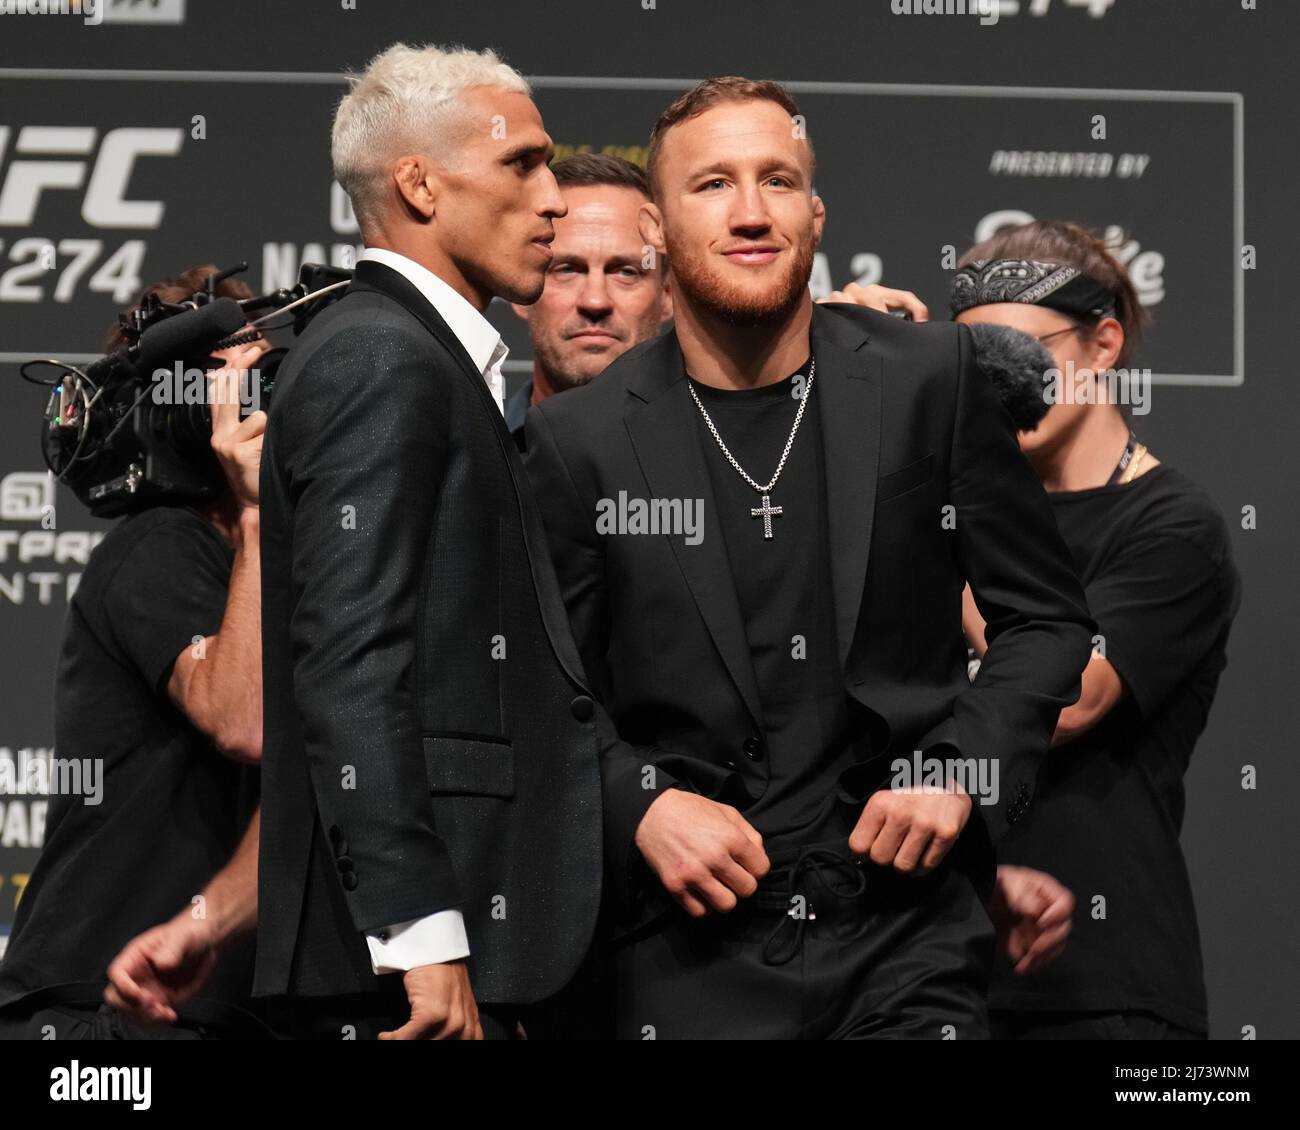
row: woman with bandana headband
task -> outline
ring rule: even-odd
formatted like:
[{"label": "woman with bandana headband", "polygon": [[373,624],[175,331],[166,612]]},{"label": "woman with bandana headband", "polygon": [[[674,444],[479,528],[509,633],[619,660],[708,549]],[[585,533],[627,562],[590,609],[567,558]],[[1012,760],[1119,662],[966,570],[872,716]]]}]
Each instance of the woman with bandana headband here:
[{"label": "woman with bandana headband", "polygon": [[[1183,776],[1215,695],[1240,589],[1223,518],[1207,494],[1136,440],[1121,392],[1133,386],[1107,377],[1129,364],[1146,318],[1130,279],[1104,242],[1075,224],[1038,221],[1004,231],[966,253],[952,282],[951,311],[958,322],[1004,324],[1038,339],[1054,359],[1032,413],[1014,412],[1023,451],[1049,493],[1061,533],[1071,551],[1099,630],[1078,703],[1063,711],[1038,783],[1035,814],[1000,847],[999,863],[1042,868],[1072,888],[1076,901],[1074,929],[1061,959],[1025,974],[1003,962],[990,993],[995,1035],[1005,1038],[1204,1038],[1207,1014],[1196,912],[1178,837],[1185,806]],[[976,655],[985,651],[984,621],[967,588],[963,624]],[[1017,390],[1004,386],[999,392],[1009,404]]]}]

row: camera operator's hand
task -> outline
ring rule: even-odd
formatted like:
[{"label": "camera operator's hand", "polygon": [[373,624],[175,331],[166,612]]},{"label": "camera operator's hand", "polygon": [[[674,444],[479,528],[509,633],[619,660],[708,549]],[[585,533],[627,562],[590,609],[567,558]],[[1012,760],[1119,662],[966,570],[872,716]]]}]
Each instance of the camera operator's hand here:
[{"label": "camera operator's hand", "polygon": [[212,424],[212,445],[241,508],[256,508],[259,502],[258,493],[260,458],[267,417],[264,411],[254,412],[241,421],[241,386],[246,385],[247,375],[268,347],[264,340],[222,351],[215,355],[226,363],[224,367],[208,373]]},{"label": "camera operator's hand", "polygon": [[166,923],[142,933],[130,941],[108,967],[104,1001],[116,1010],[141,1023],[176,1023],[176,1007],[196,995],[216,965],[218,953],[214,930],[209,921],[191,916],[188,909]]}]

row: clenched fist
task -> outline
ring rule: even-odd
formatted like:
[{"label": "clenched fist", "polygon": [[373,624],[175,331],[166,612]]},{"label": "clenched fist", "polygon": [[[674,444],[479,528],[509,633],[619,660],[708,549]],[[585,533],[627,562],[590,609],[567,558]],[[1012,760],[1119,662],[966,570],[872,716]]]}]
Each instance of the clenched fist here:
[{"label": "clenched fist", "polygon": [[919,789],[881,790],[871,796],[849,838],[849,848],[856,856],[865,857],[882,866],[892,866],[902,873],[924,875],[936,868],[956,842],[969,817],[972,804],[969,794],[954,785],[951,792],[938,792]]},{"label": "clenched fist", "polygon": [[739,898],[749,897],[757,890],[758,882],[771,869],[759,834],[741,815],[737,809],[679,789],[670,789],[653,802],[638,827],[634,842],[671,896],[693,917],[702,917],[710,910],[725,912],[735,909]]}]

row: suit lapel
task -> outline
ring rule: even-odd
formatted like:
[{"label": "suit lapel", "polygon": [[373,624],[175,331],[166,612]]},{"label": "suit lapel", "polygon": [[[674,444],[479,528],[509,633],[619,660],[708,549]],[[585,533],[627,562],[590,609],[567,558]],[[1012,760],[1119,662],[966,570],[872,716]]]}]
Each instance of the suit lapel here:
[{"label": "suit lapel", "polygon": [[642,400],[625,418],[625,426],[653,499],[704,499],[703,537],[699,545],[686,545],[681,535],[666,535],[676,560],[723,663],[756,724],[762,726],[762,708],[745,629],[733,580],[733,571],[717,516],[717,508],[704,452],[697,440],[697,411],[690,397],[675,335],[669,331],[644,357],[641,379],[632,383],[631,391]]},{"label": "suit lapel", "polygon": [[820,415],[826,471],[829,548],[841,665],[846,665],[856,630],[863,597],[873,525],[878,467],[882,381],[882,358],[865,347],[870,337],[857,322],[814,305],[812,324],[813,347],[818,369],[814,395],[820,398]]},{"label": "suit lapel", "polygon": [[486,393],[488,401],[499,416],[500,414],[481,374],[476,368],[464,347],[442,317],[415,285],[399,272],[381,263],[364,261],[355,268],[351,290],[379,292],[396,301],[422,324],[455,358],[463,371]]}]

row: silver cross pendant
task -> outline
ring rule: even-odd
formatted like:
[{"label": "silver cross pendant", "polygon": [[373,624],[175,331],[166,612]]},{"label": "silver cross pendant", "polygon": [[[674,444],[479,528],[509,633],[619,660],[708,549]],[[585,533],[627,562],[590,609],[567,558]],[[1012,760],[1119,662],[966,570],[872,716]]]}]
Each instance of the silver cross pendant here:
[{"label": "silver cross pendant", "polygon": [[771,540],[773,536],[772,518],[783,513],[783,507],[772,507],[770,503],[770,496],[765,494],[762,498],[762,506],[757,508],[751,508],[751,517],[755,518],[762,517],[764,525],[764,540]]}]

